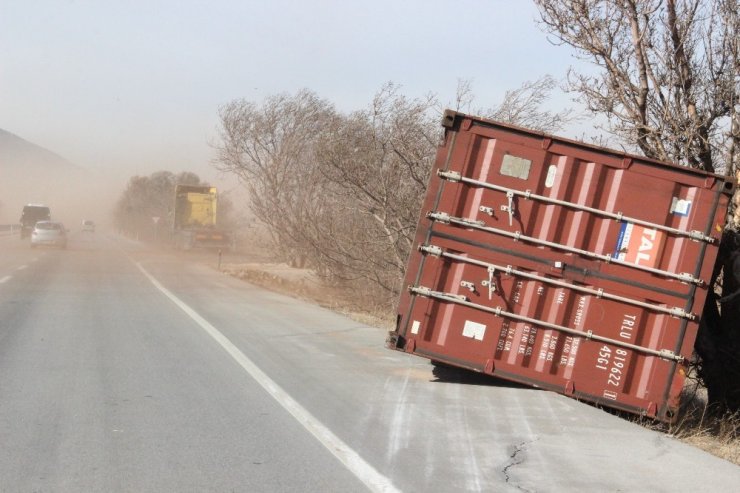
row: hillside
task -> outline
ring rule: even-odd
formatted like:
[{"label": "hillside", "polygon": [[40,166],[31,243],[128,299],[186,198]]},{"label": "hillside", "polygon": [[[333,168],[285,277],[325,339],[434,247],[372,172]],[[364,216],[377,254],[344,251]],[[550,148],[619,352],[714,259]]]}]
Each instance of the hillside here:
[{"label": "hillside", "polygon": [[86,183],[90,183],[90,174],[84,169],[72,163],[55,153],[7,131],[0,129],[0,223],[16,222],[24,204],[32,202],[44,203],[52,207],[52,211],[73,210],[82,212],[85,208],[83,197]]}]

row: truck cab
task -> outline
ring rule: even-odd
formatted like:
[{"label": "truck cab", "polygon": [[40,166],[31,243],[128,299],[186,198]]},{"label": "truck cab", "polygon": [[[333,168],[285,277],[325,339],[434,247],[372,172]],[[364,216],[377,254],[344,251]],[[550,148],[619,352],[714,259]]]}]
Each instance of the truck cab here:
[{"label": "truck cab", "polygon": [[35,225],[39,221],[47,221],[51,219],[49,207],[42,204],[29,204],[24,207],[20,218],[21,228],[21,239],[29,237]]}]

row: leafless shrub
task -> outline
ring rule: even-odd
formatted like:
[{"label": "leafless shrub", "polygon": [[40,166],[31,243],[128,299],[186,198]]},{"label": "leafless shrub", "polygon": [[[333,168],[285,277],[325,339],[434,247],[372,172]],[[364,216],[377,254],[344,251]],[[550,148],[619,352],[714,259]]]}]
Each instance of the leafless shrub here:
[{"label": "leafless shrub", "polygon": [[[246,185],[251,208],[257,218],[267,225],[275,246],[285,258],[298,265],[308,265],[331,282],[350,283],[353,291],[370,303],[380,303],[390,306],[397,298],[441,131],[439,100],[433,95],[417,98],[405,97],[396,84],[387,83],[380,89],[367,109],[347,114],[340,114],[328,103],[307,90],[291,95],[274,96],[259,104],[239,99],[221,108],[221,142],[217,145],[218,159],[214,164],[220,170],[237,174]],[[507,93],[504,101],[491,116],[520,124],[532,124],[552,130],[567,116],[567,112],[556,114],[539,109],[554,86],[552,78],[544,78]],[[460,81],[456,104],[469,105],[472,100],[470,84]]]},{"label": "leafless shrub", "polygon": [[324,241],[319,249],[324,265],[333,275],[345,279],[361,279],[370,281],[395,297],[410,250],[420,207],[433,161],[439,132],[439,124],[433,109],[436,103],[435,98],[409,99],[399,94],[398,87],[387,83],[375,97],[369,109],[336,119],[332,131],[323,134],[318,147],[317,157],[322,175],[330,185],[334,203],[340,207],[336,220],[322,223],[323,231],[317,231],[317,242],[321,236],[332,241]]}]

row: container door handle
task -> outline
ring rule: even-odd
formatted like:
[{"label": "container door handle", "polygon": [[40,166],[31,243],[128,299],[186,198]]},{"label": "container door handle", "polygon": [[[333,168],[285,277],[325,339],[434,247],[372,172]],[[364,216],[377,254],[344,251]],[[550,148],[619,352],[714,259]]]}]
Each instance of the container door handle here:
[{"label": "container door handle", "polygon": [[495,269],[493,266],[488,266],[487,270],[488,272],[488,279],[481,282],[481,285],[488,288],[488,299],[492,301],[492,295],[496,290],[496,284],[494,279]]},{"label": "container door handle", "polygon": [[508,206],[501,206],[501,210],[508,213],[509,219],[509,226],[513,226],[513,217],[516,212],[514,202],[514,195],[513,191],[509,191],[505,194],[508,200]]}]

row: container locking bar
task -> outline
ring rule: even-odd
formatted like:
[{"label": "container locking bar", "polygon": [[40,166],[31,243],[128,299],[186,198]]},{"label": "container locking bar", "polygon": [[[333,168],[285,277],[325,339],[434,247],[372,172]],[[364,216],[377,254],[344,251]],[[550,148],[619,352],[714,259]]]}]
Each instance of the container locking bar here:
[{"label": "container locking bar", "polygon": [[544,246],[584,256],[627,267],[678,280],[682,282],[695,284],[700,286],[706,284],[703,280],[695,277],[689,273],[676,273],[631,263],[615,258],[608,254],[601,254],[564,245],[523,235],[519,231],[513,232],[496,228],[485,226],[483,221],[474,220],[470,219],[451,216],[447,213],[433,212],[426,214],[430,219],[447,224],[455,224],[511,238],[517,241],[523,241],[537,245]]},{"label": "container locking bar", "polygon": [[[614,213],[566,201],[551,198],[533,193],[529,190],[524,191],[512,189],[490,183],[461,176],[460,172],[438,170],[438,176],[449,181],[463,183],[506,193],[508,200],[508,208],[512,208],[512,197],[517,196],[550,204],[563,206],[613,219],[651,228],[679,236],[683,236],[695,241],[701,241],[712,244],[718,241],[714,238],[699,231],[690,231],[682,230],[663,225],[625,216],[620,212]],[[502,210],[506,211],[506,206],[502,206]],[[513,213],[509,211],[511,224],[511,217]]]},{"label": "container locking bar", "polygon": [[476,309],[492,314],[496,316],[530,324],[535,327],[554,330],[575,336],[631,350],[666,360],[680,363],[684,362],[684,357],[666,349],[658,350],[605,337],[596,334],[591,330],[583,331],[542,321],[503,310],[499,307],[488,307],[468,301],[466,297],[449,293],[434,291],[429,288],[421,286],[410,286],[409,291],[413,294],[449,302]]},{"label": "container locking bar", "polygon": [[[517,276],[587,294],[600,298],[621,302],[679,318],[683,318],[694,321],[698,318],[695,313],[687,312],[679,307],[666,307],[648,303],[638,300],[608,293],[601,289],[595,289],[570,283],[515,269],[510,265],[502,266],[447,252],[440,247],[433,245],[423,245],[418,248],[422,252],[439,257],[447,258],[461,262],[486,268],[489,274],[489,280],[484,282],[484,286],[492,281],[492,273],[498,271],[504,272],[508,275]],[[489,300],[492,294],[489,290]]]}]

